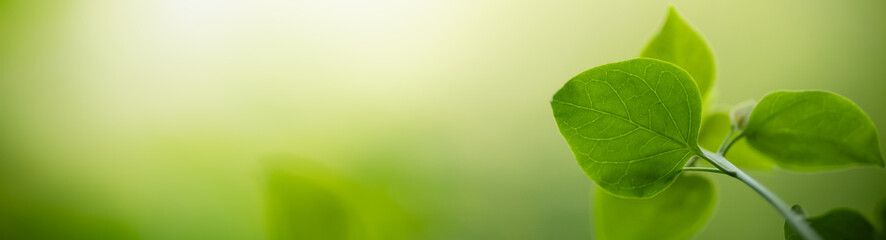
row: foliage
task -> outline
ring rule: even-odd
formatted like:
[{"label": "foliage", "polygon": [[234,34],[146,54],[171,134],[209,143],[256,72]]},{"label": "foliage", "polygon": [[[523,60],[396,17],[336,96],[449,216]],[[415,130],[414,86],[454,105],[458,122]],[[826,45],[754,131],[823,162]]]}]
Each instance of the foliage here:
[{"label": "foliage", "polygon": [[568,82],[554,97],[552,105],[557,123],[583,169],[593,179],[605,190],[619,196],[635,198],[649,198],[662,191],[675,180],[681,168],[691,156],[700,154],[697,143],[697,135],[701,119],[701,99],[689,75],[681,69],[669,63],[651,59],[636,59],[600,66],[580,74]]},{"label": "foliage", "polygon": [[781,167],[796,170],[812,170],[836,168],[854,165],[876,165],[883,166],[883,161],[879,146],[879,139],[875,126],[863,111],[851,101],[833,93],[821,91],[780,91],[771,93],[764,97],[754,109],[744,134],[751,146],[770,157]]},{"label": "foliage", "polygon": [[[703,176],[686,174],[687,170],[721,173],[734,177],[755,190],[786,217],[787,238],[826,239],[844,233],[858,233],[866,221],[852,210],[838,209],[807,221],[802,215],[790,210],[784,202],[737,167],[765,170],[777,166],[790,170],[815,170],[834,169],[863,165],[884,167],[877,131],[869,117],[851,101],[834,93],[822,91],[781,91],[770,93],[757,103],[750,101],[739,105],[728,115],[722,110],[713,111],[713,101],[708,97],[713,90],[715,66],[711,52],[706,42],[672,7],[662,29],[651,41],[639,58],[599,66],[583,72],[567,82],[554,96],[551,104],[558,127],[582,169],[600,187],[594,203],[598,239],[688,239],[703,226],[715,201],[713,185]],[[704,159],[716,168],[696,167],[696,159]],[[726,153],[734,147],[735,164],[725,158]],[[870,239],[873,234],[857,235]]]}]

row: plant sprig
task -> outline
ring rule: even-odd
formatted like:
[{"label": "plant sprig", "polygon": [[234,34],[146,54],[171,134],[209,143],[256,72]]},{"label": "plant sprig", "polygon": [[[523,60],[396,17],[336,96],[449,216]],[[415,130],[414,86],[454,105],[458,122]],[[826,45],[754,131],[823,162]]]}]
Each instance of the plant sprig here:
[{"label": "plant sprig", "polygon": [[[582,169],[599,187],[595,205],[598,239],[647,239],[651,236],[642,232],[654,232],[656,239],[685,239],[691,237],[707,221],[715,194],[714,188],[704,184],[707,178],[690,172],[720,173],[736,178],[757,192],[783,215],[791,235],[811,240],[841,236],[839,231],[831,231],[815,225],[817,219],[807,219],[737,166],[767,167],[773,165],[796,171],[826,170],[856,166],[884,166],[877,130],[868,116],[853,102],[839,95],[824,91],[779,91],[768,94],[758,102],[752,101],[736,106],[725,122],[722,112],[712,111],[710,95],[715,84],[713,55],[703,38],[672,7],[662,29],[644,50],[640,58],[608,64],[590,69],[571,79],[554,96],[551,104],[557,124]],[[643,216],[661,216],[665,211],[669,221],[649,223]],[[715,168],[694,166],[697,158],[705,160]],[[710,143],[720,134],[725,135],[718,147]],[[698,202],[702,207],[681,204],[668,204],[683,201]],[[727,151],[738,155],[732,162],[725,157]],[[717,125],[725,123],[726,132]],[[661,222],[671,224],[662,228]],[[708,151],[702,145],[717,151]]]}]

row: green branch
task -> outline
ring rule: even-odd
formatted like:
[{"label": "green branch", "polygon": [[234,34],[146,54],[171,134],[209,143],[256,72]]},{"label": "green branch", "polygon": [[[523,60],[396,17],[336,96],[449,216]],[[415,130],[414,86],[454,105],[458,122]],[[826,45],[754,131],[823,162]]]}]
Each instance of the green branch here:
[{"label": "green branch", "polygon": [[791,210],[791,207],[764,186],[748,175],[733,165],[721,155],[712,153],[702,149],[703,153],[703,158],[709,161],[720,169],[729,169],[730,175],[741,181],[754,190],[765,199],[782,214],[788,223],[806,240],[821,240],[822,238],[813,230],[804,217]]}]

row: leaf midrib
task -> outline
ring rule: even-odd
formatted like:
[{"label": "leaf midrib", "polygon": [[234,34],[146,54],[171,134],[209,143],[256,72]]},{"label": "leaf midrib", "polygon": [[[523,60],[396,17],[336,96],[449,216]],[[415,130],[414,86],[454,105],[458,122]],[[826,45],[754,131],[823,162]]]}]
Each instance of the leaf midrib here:
[{"label": "leaf midrib", "polygon": [[693,152],[692,149],[687,142],[680,141],[672,137],[653,130],[646,127],[632,120],[628,119],[616,114],[605,111],[600,110],[589,107],[583,106],[577,104],[564,101],[556,99],[553,99],[552,102],[567,105],[581,109],[592,111],[611,116],[631,124],[639,128],[658,135],[662,136],[671,141]]}]

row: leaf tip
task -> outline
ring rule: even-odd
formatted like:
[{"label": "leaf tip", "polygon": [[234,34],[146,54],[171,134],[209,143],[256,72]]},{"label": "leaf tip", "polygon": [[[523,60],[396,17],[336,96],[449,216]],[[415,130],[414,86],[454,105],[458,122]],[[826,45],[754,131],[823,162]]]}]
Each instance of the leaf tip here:
[{"label": "leaf tip", "polygon": [[682,18],[678,11],[676,7],[673,4],[668,7],[667,21],[676,20],[678,20],[682,22]]},{"label": "leaf tip", "polygon": [[674,15],[678,14],[677,9],[676,11],[676,6],[673,4],[669,4],[668,8],[668,12],[669,16],[673,14]]},{"label": "leaf tip", "polygon": [[806,215],[805,210],[799,205],[793,205],[791,208],[792,211],[804,217],[805,219]]}]

